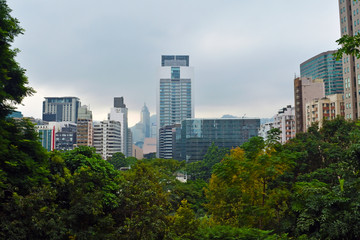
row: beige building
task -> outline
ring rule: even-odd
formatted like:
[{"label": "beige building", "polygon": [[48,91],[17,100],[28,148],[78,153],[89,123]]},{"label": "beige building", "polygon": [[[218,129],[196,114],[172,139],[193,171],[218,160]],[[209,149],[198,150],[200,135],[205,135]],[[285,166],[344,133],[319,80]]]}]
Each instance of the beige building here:
[{"label": "beige building", "polygon": [[287,107],[280,110],[274,117],[273,128],[277,128],[281,130],[280,139],[281,143],[285,143],[289,140],[295,137],[296,133],[295,114],[295,108],[290,105],[287,106]]},{"label": "beige building", "polygon": [[[345,115],[345,119],[358,119],[360,115],[359,113],[360,109],[359,107],[360,73],[360,59],[357,59],[353,56],[348,55],[344,55],[342,59],[343,65],[344,94]],[[341,36],[347,35],[350,36],[354,36],[360,34],[360,11],[359,13],[360,6],[360,2],[351,0],[339,0],[339,8],[340,26]]]},{"label": "beige building", "polygon": [[143,150],[139,147],[133,144],[132,149],[132,156],[139,160],[143,159]]},{"label": "beige building", "polygon": [[332,94],[334,95],[329,95],[326,97],[319,99],[315,99],[312,101],[307,103],[306,106],[306,128],[308,128],[314,123],[318,122],[321,129],[323,121],[324,120],[330,120],[334,119],[338,116],[344,116],[345,114],[345,108],[344,104],[343,95],[341,94]]},{"label": "beige building", "polygon": [[92,114],[92,110],[91,112],[85,104],[84,106],[80,107],[78,112],[77,127],[77,141],[76,145],[79,146],[93,146],[93,127]]},{"label": "beige building", "polygon": [[324,84],[322,79],[316,79],[312,80],[312,78],[304,77],[294,79],[295,114],[296,128],[296,133],[302,132],[306,132],[306,104],[314,99],[319,99],[325,97],[325,91]]}]

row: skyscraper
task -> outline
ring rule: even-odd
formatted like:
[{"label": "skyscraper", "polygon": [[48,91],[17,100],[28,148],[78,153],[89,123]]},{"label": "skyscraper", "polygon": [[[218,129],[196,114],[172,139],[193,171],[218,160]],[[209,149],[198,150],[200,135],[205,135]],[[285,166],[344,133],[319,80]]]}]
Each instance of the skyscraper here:
[{"label": "skyscraper", "polygon": [[160,78],[157,103],[157,128],[158,156],[162,150],[159,144],[159,139],[162,138],[159,134],[159,130],[163,127],[169,125],[178,124],[183,120],[187,118],[194,118],[194,100],[192,88],[193,80],[193,68],[189,66],[189,56],[179,55],[163,55],[161,59]]},{"label": "skyscraper", "polygon": [[78,114],[78,109],[80,108],[81,104],[79,98],[75,97],[45,97],[45,101],[43,101],[42,120],[50,122],[51,121],[61,122],[63,121],[76,123],[77,122]]},{"label": "skyscraper", "polygon": [[342,94],[344,90],[343,77],[342,64],[342,60],[336,60],[333,56],[334,53],[336,53],[336,49],[335,51],[330,51],[324,52],[315,56],[300,64],[300,71],[301,77],[310,77],[313,79],[323,79],[325,90],[325,95],[338,94]]},{"label": "skyscraper", "polygon": [[150,137],[150,113],[145,103],[141,111],[141,122],[143,125],[144,137],[146,138]]},{"label": "skyscraper", "polygon": [[109,120],[116,121],[120,122],[121,128],[121,152],[126,156],[131,156],[132,152],[128,153],[128,148],[129,150],[128,143],[128,109],[124,103],[124,98],[122,97],[115,97],[114,100],[114,107],[112,108],[108,117]]},{"label": "skyscraper", "polygon": [[[360,60],[350,55],[344,55],[342,59],[343,65],[344,94],[345,116],[346,119],[358,119],[360,115],[359,114],[360,109],[359,107],[360,73]],[[340,26],[341,36],[347,35],[352,36],[360,34],[360,12],[359,14],[360,3],[359,1],[347,0],[339,0],[339,6]]]}]

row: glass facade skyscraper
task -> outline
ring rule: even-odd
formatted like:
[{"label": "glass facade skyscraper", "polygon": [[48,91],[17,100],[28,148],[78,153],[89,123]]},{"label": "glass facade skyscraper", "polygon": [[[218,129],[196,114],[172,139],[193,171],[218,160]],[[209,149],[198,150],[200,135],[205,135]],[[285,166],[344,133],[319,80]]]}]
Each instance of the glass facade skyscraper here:
[{"label": "glass facade skyscraper", "polygon": [[324,84],[325,88],[325,95],[338,94],[342,94],[344,91],[343,76],[343,72],[342,67],[343,65],[341,60],[337,60],[332,56],[337,51],[328,51],[317,55],[304,62],[300,66],[300,71],[301,77],[310,77],[313,79],[323,79]]},{"label": "glass facade skyscraper", "polygon": [[[158,143],[158,156],[162,155],[161,152],[166,150],[160,145],[159,139],[161,138],[159,130],[163,127],[169,125],[178,124],[185,119],[194,117],[193,96],[192,86],[193,82],[193,68],[189,66],[189,56],[179,55],[166,55],[161,58],[160,78],[157,105],[157,118],[158,137],[157,135]],[[166,151],[170,151],[168,147]],[[164,155],[169,156],[169,153]]]},{"label": "glass facade skyscraper", "polygon": [[181,160],[186,160],[186,162],[190,162],[202,160],[208,149],[213,143],[220,148],[226,148],[230,149],[234,147],[240,146],[251,138],[251,137],[258,136],[258,132],[260,127],[260,119],[242,119],[233,118],[231,119],[189,119],[183,120],[180,127],[176,129],[176,146],[174,152],[174,159]]}]

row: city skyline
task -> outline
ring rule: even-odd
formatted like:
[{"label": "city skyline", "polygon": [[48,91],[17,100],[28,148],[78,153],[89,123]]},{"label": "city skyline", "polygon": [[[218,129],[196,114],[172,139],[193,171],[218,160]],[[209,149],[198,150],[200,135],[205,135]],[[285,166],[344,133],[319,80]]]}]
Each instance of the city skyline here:
[{"label": "city skyline", "polygon": [[[190,63],[196,70],[194,92],[195,117],[220,117],[225,114],[253,117],[270,117],[285,105],[293,104],[293,96],[292,87],[294,75],[300,76],[299,64],[317,54],[338,48],[335,42],[340,36],[338,1],[303,1],[291,2],[283,0],[275,2],[265,1],[249,2],[229,1],[225,4],[215,1],[203,1],[179,3],[166,1],[110,1],[100,4],[93,1],[80,1],[44,2],[32,0],[26,1],[10,0],[8,4],[22,27],[26,30],[24,35],[16,39],[14,46],[22,51],[17,58],[21,66],[28,70],[29,83],[38,93],[24,100],[25,106],[18,107],[25,115],[41,118],[41,104],[45,97],[74,96],[80,98],[82,104],[89,105],[94,115],[94,120],[99,121],[106,119],[108,110],[111,106],[113,97],[122,96],[126,99],[129,110],[129,128],[139,121],[141,108],[145,101],[151,114],[156,113],[156,100],[157,72],[162,54],[189,55],[191,59]],[[173,9],[177,9],[185,17],[173,18]],[[139,10],[138,3],[145,5]],[[304,16],[293,14],[303,12]]]}]

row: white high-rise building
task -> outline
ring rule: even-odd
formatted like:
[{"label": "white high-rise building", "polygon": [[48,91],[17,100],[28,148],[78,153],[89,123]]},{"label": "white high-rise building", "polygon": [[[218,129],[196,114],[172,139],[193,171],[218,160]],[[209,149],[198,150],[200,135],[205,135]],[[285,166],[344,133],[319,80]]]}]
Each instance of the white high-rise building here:
[{"label": "white high-rise building", "polygon": [[121,128],[121,149],[120,151],[126,156],[131,156],[132,152],[128,153],[128,148],[129,150],[128,143],[128,109],[124,103],[124,98],[122,97],[115,97],[114,100],[114,107],[112,108],[108,117],[109,120],[116,121],[120,122]]},{"label": "white high-rise building", "polygon": [[[158,150],[157,155],[160,156],[162,151],[172,151],[172,148],[163,149],[159,144],[160,135],[159,131],[162,127],[171,125],[178,124],[183,120],[189,118],[194,118],[194,97],[192,89],[194,74],[193,68],[189,66],[189,56],[179,55],[163,55],[161,59],[160,78],[157,99],[157,134]],[[170,154],[164,154],[168,156]]]},{"label": "white high-rise building", "polygon": [[94,126],[94,140],[93,144],[96,149],[96,153],[101,154],[104,160],[105,159],[106,160],[113,155],[113,154],[121,151],[121,126],[119,121],[116,121],[106,120],[99,123],[95,123]]}]

